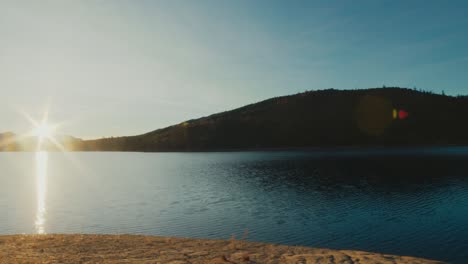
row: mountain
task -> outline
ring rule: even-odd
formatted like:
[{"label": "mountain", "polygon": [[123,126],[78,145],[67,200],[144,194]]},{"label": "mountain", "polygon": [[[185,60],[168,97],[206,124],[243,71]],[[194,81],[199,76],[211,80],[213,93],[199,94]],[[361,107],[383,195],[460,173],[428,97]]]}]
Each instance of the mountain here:
[{"label": "mountain", "polygon": [[[142,135],[91,140],[83,140],[68,136],[54,136],[55,140],[61,147],[46,139],[42,144],[42,149],[52,151],[64,150],[73,151],[202,151],[329,147],[366,146],[423,146],[446,145],[468,145],[468,96],[448,96],[404,88],[393,87],[355,90],[338,90],[332,89],[313,91],[273,98],[232,110],[197,119],[189,120],[182,123],[153,131]],[[36,151],[38,144],[36,137],[21,137],[10,132],[0,134],[0,151]]]},{"label": "mountain", "polygon": [[[37,151],[39,143],[37,137],[29,136],[20,136],[15,134],[11,132],[7,132],[3,133],[0,133],[0,151]],[[41,144],[41,149],[51,151],[72,150],[76,150],[76,146],[82,145],[82,140],[74,137],[63,135],[55,135],[53,141],[49,139],[44,139]]]},{"label": "mountain", "polygon": [[100,151],[203,151],[319,147],[368,146],[468,145],[468,97],[462,96],[455,97],[403,88],[393,88],[378,88],[355,90],[338,90],[332,89],[306,92],[293,95],[274,98],[232,110],[197,119],[192,120],[137,136],[109,138],[81,141],[69,150]]},{"label": "mountain", "polygon": [[4,133],[0,133],[0,151],[14,151],[18,148],[16,142],[16,136],[14,133],[10,132],[6,132]]}]

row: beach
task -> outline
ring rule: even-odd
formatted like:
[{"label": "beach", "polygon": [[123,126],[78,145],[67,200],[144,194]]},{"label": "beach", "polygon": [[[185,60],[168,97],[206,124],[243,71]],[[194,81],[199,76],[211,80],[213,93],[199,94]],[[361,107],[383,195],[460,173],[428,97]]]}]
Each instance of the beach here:
[{"label": "beach", "polygon": [[410,263],[415,264],[436,264],[441,262],[406,256],[399,256],[350,250],[336,250],[295,246],[277,245],[237,240],[214,240],[132,235],[92,235],[74,234],[66,235],[52,234],[50,235],[12,235],[0,236],[0,263],[7,263],[159,263],[185,264],[192,263],[311,263],[320,263],[365,264],[369,263],[394,264]]}]

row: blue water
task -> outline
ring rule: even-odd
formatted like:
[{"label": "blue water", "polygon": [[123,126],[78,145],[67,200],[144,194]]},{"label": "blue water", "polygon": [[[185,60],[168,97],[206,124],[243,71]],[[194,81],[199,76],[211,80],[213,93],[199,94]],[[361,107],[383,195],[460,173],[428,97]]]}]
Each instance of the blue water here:
[{"label": "blue water", "polygon": [[200,153],[0,153],[0,209],[0,234],[33,233],[122,233],[227,239],[234,235],[239,239],[247,232],[247,240],[340,249],[352,249],[422,257],[465,264],[468,257],[468,148],[420,148],[416,149],[359,149],[327,151],[260,152]]}]

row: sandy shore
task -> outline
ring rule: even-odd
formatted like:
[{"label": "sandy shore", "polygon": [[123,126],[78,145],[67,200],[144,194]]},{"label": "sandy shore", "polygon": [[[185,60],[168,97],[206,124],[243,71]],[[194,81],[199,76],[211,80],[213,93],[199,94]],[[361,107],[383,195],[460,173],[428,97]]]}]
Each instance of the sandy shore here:
[{"label": "sandy shore", "polygon": [[313,263],[347,264],[368,263],[394,264],[399,263],[410,263],[414,264],[425,263],[435,264],[440,262],[416,258],[347,250],[335,250],[287,246],[228,240],[209,240],[129,235],[15,235],[11,236],[0,236],[0,263],[170,263],[174,264],[195,263]]}]

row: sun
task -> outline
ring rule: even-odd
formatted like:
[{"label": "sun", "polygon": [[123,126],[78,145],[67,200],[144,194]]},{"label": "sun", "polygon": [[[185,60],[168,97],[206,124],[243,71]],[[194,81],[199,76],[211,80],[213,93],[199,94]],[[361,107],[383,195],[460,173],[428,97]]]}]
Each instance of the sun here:
[{"label": "sun", "polygon": [[33,131],[33,135],[39,138],[40,139],[48,138],[52,138],[54,133],[54,128],[46,123],[41,123],[36,126]]},{"label": "sun", "polygon": [[20,136],[26,138],[31,138],[35,137],[37,142],[37,147],[36,151],[46,151],[51,149],[56,150],[65,151],[65,148],[60,141],[56,137],[61,134],[57,134],[59,128],[61,124],[59,123],[54,123],[52,124],[48,122],[48,114],[49,116],[48,105],[46,111],[45,111],[41,120],[34,120],[30,115],[23,111],[19,112],[32,124],[32,129],[26,133]]}]

